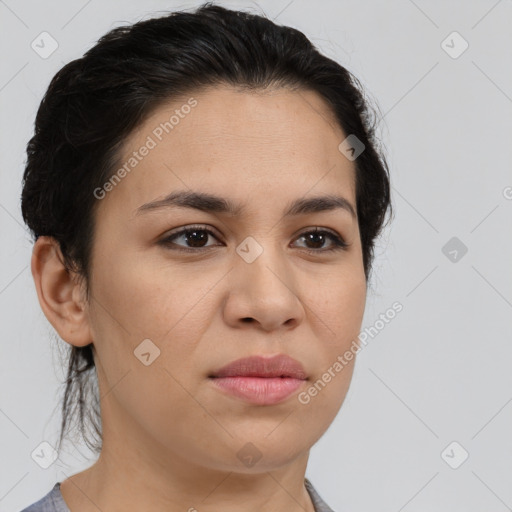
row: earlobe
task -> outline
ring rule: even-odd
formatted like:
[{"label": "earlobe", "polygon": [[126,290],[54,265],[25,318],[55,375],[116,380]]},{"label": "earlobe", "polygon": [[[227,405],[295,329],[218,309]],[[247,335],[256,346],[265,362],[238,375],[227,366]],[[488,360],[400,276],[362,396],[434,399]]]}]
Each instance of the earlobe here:
[{"label": "earlobe", "polygon": [[46,317],[63,340],[75,346],[86,346],[92,342],[88,319],[87,310],[76,274],[67,271],[63,262],[64,260],[58,243],[54,238],[46,236],[40,236],[34,245],[31,262],[31,269],[40,305]]}]

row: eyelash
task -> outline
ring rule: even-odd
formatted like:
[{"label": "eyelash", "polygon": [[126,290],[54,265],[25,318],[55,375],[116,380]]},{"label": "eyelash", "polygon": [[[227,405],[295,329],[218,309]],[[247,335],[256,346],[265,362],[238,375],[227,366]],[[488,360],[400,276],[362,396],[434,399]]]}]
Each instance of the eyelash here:
[{"label": "eyelash", "polygon": [[[320,234],[329,236],[333,243],[333,246],[327,249],[310,249],[302,248],[300,249],[310,254],[329,253],[336,251],[345,250],[350,244],[346,243],[343,238],[332,232],[324,229],[315,228],[314,230],[305,231],[299,235],[298,239],[312,233]],[[217,238],[214,232],[204,226],[198,225],[193,225],[176,232],[161,240],[159,243],[164,246],[173,250],[196,253],[203,250],[208,249],[208,247],[198,248],[170,247],[173,243],[172,240],[182,235],[186,235],[196,231],[200,231],[205,232],[214,237]]]}]

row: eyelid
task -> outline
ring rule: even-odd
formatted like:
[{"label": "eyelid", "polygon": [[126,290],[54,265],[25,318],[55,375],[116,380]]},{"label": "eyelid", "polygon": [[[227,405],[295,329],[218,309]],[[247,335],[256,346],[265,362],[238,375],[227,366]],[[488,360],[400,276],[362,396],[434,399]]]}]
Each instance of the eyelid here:
[{"label": "eyelid", "polygon": [[204,231],[218,238],[221,237],[214,228],[208,225],[194,224],[189,224],[191,225],[186,225],[178,227],[167,233],[162,240],[166,240],[174,236],[186,234],[186,232],[197,230],[198,231]]}]

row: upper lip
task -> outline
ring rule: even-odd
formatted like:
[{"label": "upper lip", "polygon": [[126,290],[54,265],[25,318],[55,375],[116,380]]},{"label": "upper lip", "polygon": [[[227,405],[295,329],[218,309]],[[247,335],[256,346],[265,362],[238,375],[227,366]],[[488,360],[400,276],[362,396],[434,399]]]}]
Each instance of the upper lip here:
[{"label": "upper lip", "polygon": [[265,378],[282,377],[295,378],[305,380],[307,376],[303,366],[296,360],[285,354],[280,354],[272,357],[264,356],[252,356],[236,360],[214,372],[210,377],[216,378],[242,376],[247,377],[261,377]]}]

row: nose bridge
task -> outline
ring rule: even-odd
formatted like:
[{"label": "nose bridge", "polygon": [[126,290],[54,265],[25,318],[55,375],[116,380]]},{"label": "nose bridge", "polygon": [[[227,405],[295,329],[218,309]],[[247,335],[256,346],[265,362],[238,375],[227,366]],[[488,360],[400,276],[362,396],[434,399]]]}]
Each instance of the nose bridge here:
[{"label": "nose bridge", "polygon": [[239,259],[237,262],[237,268],[241,275],[252,281],[251,286],[258,285],[269,288],[278,288],[285,286],[282,281],[287,279],[288,273],[284,263],[286,256],[275,237],[267,233],[266,236],[259,235],[246,237],[236,248],[236,252]]},{"label": "nose bridge", "polygon": [[248,318],[256,320],[266,329],[274,328],[287,322],[291,319],[297,320],[302,316],[300,302],[294,290],[293,273],[286,263],[286,255],[275,237],[257,235],[253,237],[248,237],[242,241],[236,249],[235,269],[232,276],[233,282],[231,289],[232,301],[229,310],[233,320],[238,321]]}]

